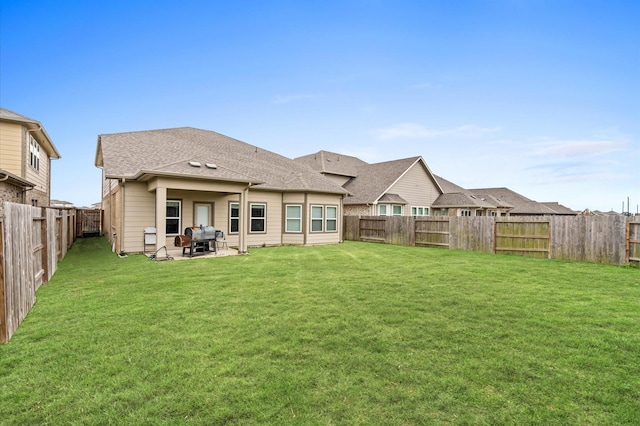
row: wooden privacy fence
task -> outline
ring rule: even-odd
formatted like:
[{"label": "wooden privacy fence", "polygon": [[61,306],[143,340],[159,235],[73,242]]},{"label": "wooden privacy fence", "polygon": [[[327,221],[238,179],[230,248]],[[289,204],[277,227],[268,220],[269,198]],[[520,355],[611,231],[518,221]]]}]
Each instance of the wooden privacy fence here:
[{"label": "wooden privacy fence", "polygon": [[4,217],[0,219],[0,343],[6,343],[11,337],[35,303],[37,289],[52,277],[57,268],[58,261],[64,258],[68,250],[75,240],[75,209],[51,209],[4,202]]},{"label": "wooden privacy fence", "polygon": [[392,244],[435,247],[492,253],[507,253],[530,256],[619,265],[630,262],[640,262],[640,219],[621,216],[544,216],[522,217],[432,217],[416,218],[403,216],[373,217],[344,216],[344,239],[349,240],[374,241]]}]

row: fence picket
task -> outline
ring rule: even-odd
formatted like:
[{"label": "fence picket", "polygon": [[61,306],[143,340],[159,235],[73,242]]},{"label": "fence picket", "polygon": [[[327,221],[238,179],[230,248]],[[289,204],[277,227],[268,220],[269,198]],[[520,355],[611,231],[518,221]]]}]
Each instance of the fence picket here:
[{"label": "fence picket", "polygon": [[75,209],[55,209],[34,207],[26,205],[4,202],[4,217],[0,219],[0,343],[7,343],[35,303],[37,289],[52,277],[57,267],[57,261],[66,254],[66,246],[60,251],[61,242],[66,242],[67,231],[63,228],[76,213]]},{"label": "fence picket", "polygon": [[438,217],[411,218],[396,216],[344,216],[344,239],[349,240],[374,241],[395,244],[438,247],[492,253],[508,253],[587,262],[620,265],[630,262],[640,262],[640,218],[629,218],[622,216],[545,216],[523,217]]}]

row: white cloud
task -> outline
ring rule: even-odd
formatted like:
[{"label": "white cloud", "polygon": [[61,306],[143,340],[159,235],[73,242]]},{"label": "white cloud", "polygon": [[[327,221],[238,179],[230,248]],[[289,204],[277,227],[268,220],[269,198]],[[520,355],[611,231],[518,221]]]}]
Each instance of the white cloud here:
[{"label": "white cloud", "polygon": [[278,95],[273,99],[272,104],[284,104],[299,100],[306,99],[313,99],[322,97],[322,95],[317,94],[299,93],[298,94]]},{"label": "white cloud", "polygon": [[534,145],[533,154],[540,156],[551,156],[566,157],[589,156],[607,154],[612,152],[625,150],[626,146],[625,142],[606,140],[569,140],[567,141],[557,141],[545,142]]},{"label": "white cloud", "polygon": [[414,123],[400,123],[387,127],[372,129],[371,132],[374,138],[381,140],[408,139],[426,139],[438,137],[476,137],[491,133],[497,132],[501,129],[498,127],[489,128],[472,125],[464,125],[450,129],[430,129],[420,124]]}]

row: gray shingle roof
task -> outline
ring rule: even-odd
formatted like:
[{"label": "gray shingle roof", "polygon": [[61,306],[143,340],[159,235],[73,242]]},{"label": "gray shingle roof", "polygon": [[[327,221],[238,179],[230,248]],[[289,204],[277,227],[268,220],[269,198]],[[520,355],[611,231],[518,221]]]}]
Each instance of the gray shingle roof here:
[{"label": "gray shingle roof", "polygon": [[358,168],[369,164],[355,157],[322,150],[316,153],[296,158],[294,160],[299,163],[306,164],[319,172],[352,177],[356,177],[358,172]]},{"label": "gray shingle roof", "polygon": [[467,192],[467,190],[457,185],[456,184],[441,177],[436,175],[434,175],[434,176],[440,185],[444,193],[458,193],[458,192],[462,193]]},{"label": "gray shingle roof", "polygon": [[353,196],[345,198],[344,205],[355,204],[362,204],[371,203],[379,199],[394,182],[415,163],[421,159],[421,157],[411,157],[403,159],[372,164],[365,164],[358,167],[357,172],[357,178],[352,179],[344,185],[344,188],[353,194]]},{"label": "gray shingle roof", "polygon": [[[173,175],[183,177],[251,183],[262,189],[287,191],[302,190],[306,191],[345,194],[347,191],[307,166],[280,155],[212,131],[186,127],[178,128],[99,135],[95,165],[103,168],[106,177],[115,178],[122,177],[136,179],[146,175]],[[200,168],[189,165],[190,160],[200,163]],[[207,163],[216,167],[207,167]]]},{"label": "gray shingle roof", "polygon": [[0,119],[10,120],[14,121],[27,123],[40,124],[40,122],[31,118],[18,114],[12,111],[5,108],[0,108]]},{"label": "gray shingle roof", "polygon": [[558,203],[559,202],[543,202],[539,203],[542,204],[556,212],[556,214],[563,214],[574,215],[578,213],[579,212],[574,211],[567,207]]},{"label": "gray shingle roof", "polygon": [[467,192],[458,192],[456,193],[448,193],[442,194],[432,203],[433,207],[465,207],[488,208],[497,208],[498,206],[494,198],[488,199],[483,197],[479,197]]},{"label": "gray shingle roof", "polygon": [[530,199],[505,187],[499,188],[487,188],[469,189],[469,191],[477,196],[485,197],[490,196],[511,204],[513,207],[509,214],[517,214],[524,215],[528,214],[537,215],[550,215],[560,213],[545,205]]}]

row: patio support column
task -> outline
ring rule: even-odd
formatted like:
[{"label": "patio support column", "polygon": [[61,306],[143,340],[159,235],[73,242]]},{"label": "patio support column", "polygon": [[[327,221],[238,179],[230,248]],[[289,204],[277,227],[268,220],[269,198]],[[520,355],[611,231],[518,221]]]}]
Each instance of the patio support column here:
[{"label": "patio support column", "polygon": [[248,202],[248,198],[249,186],[240,193],[239,212],[239,244],[238,249],[240,253],[247,253],[247,222],[248,218],[247,214],[249,210]]},{"label": "patio support column", "polygon": [[165,246],[166,246],[166,212],[167,192],[167,188],[163,187],[156,187],[156,221],[155,219],[156,226],[156,251]]}]

